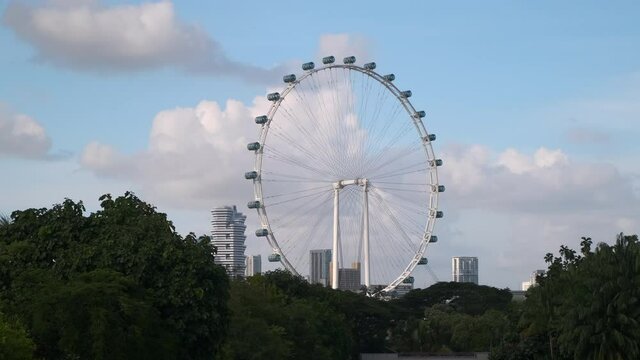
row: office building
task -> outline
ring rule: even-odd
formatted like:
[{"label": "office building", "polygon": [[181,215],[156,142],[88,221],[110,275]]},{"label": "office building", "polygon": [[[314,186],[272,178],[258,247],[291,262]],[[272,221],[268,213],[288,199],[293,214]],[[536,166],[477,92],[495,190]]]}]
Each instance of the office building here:
[{"label": "office building", "polygon": [[[362,286],[361,281],[361,267],[359,262],[357,262],[352,264],[352,268],[338,268],[338,290],[346,290],[350,291],[359,292]],[[329,274],[331,280],[332,271],[330,269]],[[331,281],[329,279],[329,285],[331,285]]]},{"label": "office building", "polygon": [[528,288],[537,284],[537,280],[538,276],[541,276],[545,274],[545,270],[535,270],[530,276],[529,281],[522,282],[522,287],[520,288],[524,291],[528,290]]},{"label": "office building", "polygon": [[246,256],[245,259],[245,276],[247,277],[256,275],[261,273],[261,255],[255,255],[251,256]]},{"label": "office building", "polygon": [[412,283],[401,283],[396,286],[395,291],[395,296],[398,297],[402,297],[414,289],[414,284]]},{"label": "office building", "polygon": [[478,274],[478,257],[452,257],[452,281],[457,282],[468,282],[478,284],[479,277]]},{"label": "office building", "polygon": [[212,241],[217,249],[214,259],[215,263],[222,265],[231,277],[242,277],[245,273],[245,242],[246,238],[245,233],[246,226],[245,224],[246,216],[236,210],[236,206],[225,206],[215,208],[211,211],[212,217],[211,226]]},{"label": "office building", "polygon": [[332,253],[331,249],[322,249],[318,250],[310,250],[310,261],[309,282],[312,284],[321,284],[326,287],[329,286],[330,280],[330,265]]}]

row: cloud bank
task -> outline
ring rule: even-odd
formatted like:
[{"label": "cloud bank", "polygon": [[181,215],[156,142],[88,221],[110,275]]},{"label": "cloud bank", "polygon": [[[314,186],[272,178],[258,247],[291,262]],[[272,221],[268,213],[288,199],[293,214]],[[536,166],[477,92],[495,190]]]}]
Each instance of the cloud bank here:
[{"label": "cloud bank", "polygon": [[0,157],[3,156],[33,159],[42,159],[50,157],[49,153],[52,143],[44,128],[35,120],[27,115],[14,113],[0,106]]},{"label": "cloud bank", "polygon": [[234,203],[251,199],[251,187],[243,177],[244,172],[252,169],[253,156],[245,148],[256,128],[253,117],[264,114],[269,104],[260,96],[252,106],[247,106],[236,100],[228,100],[224,107],[212,101],[202,101],[194,107],[172,109],[159,112],[154,118],[147,149],[134,154],[123,154],[111,146],[95,142],[88,144],[81,155],[82,166],[101,176],[123,179],[134,182],[152,197],[177,208],[190,208],[207,209],[215,204]]},{"label": "cloud bank", "polygon": [[163,67],[174,67],[191,73],[235,76],[251,82],[263,83],[274,80],[281,70],[268,70],[231,60],[224,52],[219,44],[201,28],[181,21],[177,17],[172,3],[168,1],[130,5],[105,6],[96,1],[47,1],[36,6],[14,1],[8,5],[2,20],[20,38],[32,45],[37,50],[37,59],[63,67],[81,70],[125,72]]}]

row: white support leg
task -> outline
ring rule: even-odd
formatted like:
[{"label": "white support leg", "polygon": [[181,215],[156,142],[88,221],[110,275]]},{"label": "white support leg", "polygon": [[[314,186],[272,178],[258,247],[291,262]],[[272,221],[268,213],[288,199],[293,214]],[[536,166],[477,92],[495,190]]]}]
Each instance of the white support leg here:
[{"label": "white support leg", "polygon": [[369,242],[369,228],[368,205],[368,182],[365,178],[363,186],[364,188],[363,195],[363,235],[364,257],[364,279],[365,285],[368,289],[370,286],[370,256],[369,249],[370,251]]},{"label": "white support leg", "polygon": [[332,279],[331,284],[333,289],[338,289],[338,259],[339,237],[339,195],[340,187],[334,185],[334,201],[333,224],[333,236],[332,259]]}]

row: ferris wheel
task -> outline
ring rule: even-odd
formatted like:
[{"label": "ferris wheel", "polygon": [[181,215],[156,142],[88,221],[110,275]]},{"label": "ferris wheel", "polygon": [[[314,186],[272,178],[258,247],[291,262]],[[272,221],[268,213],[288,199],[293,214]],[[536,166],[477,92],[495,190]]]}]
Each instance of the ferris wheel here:
[{"label": "ferris wheel", "polygon": [[[416,266],[428,263],[425,254],[429,244],[438,241],[433,232],[435,221],[444,215],[438,208],[438,197],[445,187],[439,184],[437,169],[443,162],[434,155],[432,144],[436,139],[435,134],[428,133],[423,122],[426,113],[415,109],[409,99],[413,92],[396,88],[394,74],[381,75],[375,71],[377,65],[371,61],[359,67],[354,56],[344,58],[341,65],[331,56],[322,58],[322,65],[317,68],[313,62],[303,63],[301,75],[290,74],[282,77],[286,86],[282,92],[268,93],[267,98],[272,104],[267,114],[256,117],[255,121],[259,126],[259,140],[248,144],[247,148],[255,153],[254,170],[245,173],[245,178],[253,181],[254,198],[247,206],[257,210],[261,224],[255,235],[266,238],[274,253],[269,256],[270,262],[280,262],[288,271],[334,288],[360,282],[369,289],[377,288],[384,292],[393,291],[400,283],[413,283],[412,272]],[[314,258],[313,253],[324,256]]]}]

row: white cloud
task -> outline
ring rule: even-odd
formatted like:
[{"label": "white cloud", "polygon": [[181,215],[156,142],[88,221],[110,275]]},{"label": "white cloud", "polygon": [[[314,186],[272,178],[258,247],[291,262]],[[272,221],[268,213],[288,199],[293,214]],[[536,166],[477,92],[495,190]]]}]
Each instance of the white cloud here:
[{"label": "white cloud", "polygon": [[9,3],[2,20],[21,38],[35,47],[38,58],[60,66],[86,70],[109,71],[126,71],[168,66],[173,66],[190,72],[237,76],[249,81],[262,82],[273,80],[274,72],[234,61],[227,57],[219,44],[202,29],[194,25],[181,22],[176,16],[173,5],[170,1],[125,5],[105,6],[96,1],[49,1],[37,6],[16,2]]},{"label": "white cloud", "polygon": [[440,200],[446,216],[438,225],[438,232],[443,241],[431,250],[434,256],[456,256],[468,254],[480,257],[482,282],[494,285],[516,287],[516,276],[525,279],[532,270],[545,267],[542,259],[546,252],[557,252],[561,244],[577,248],[581,236],[591,236],[596,241],[612,241],[616,232],[637,233],[640,229],[637,217],[640,212],[640,199],[633,187],[634,178],[619,171],[617,167],[609,163],[582,161],[573,158],[558,149],[552,150],[542,147],[532,153],[527,153],[511,148],[498,153],[482,145],[466,146],[445,146],[440,155],[446,161],[439,174],[441,182],[448,187]]},{"label": "white cloud", "polygon": [[468,147],[460,146],[448,146],[442,152],[442,157],[446,162],[441,172],[441,178],[444,183],[449,185],[443,201],[452,201],[457,208],[483,208],[487,210],[532,213],[587,212],[593,210],[620,210],[625,211],[631,208],[639,208],[640,203],[633,189],[633,180],[631,176],[622,175],[614,165],[605,163],[571,162],[566,154],[559,150],[550,150],[542,147],[530,155],[511,149],[496,154],[486,147],[477,145]]},{"label": "white cloud", "polygon": [[[252,121],[255,116],[263,114],[268,104],[261,96],[249,107],[238,101],[228,100],[223,110],[216,102],[203,101],[192,108],[178,108],[159,112],[154,118],[147,150],[130,155],[125,155],[108,145],[93,142],[86,146],[81,157],[81,164],[96,173],[105,176],[130,180],[140,185],[150,197],[175,207],[209,209],[213,204],[236,203],[238,199],[250,199],[251,188],[241,175],[252,168],[252,157],[246,149],[250,134],[254,133],[256,126]],[[238,186],[247,183],[247,187]]]},{"label": "white cloud", "polygon": [[6,109],[0,107],[0,156],[9,156],[35,159],[49,157],[48,153],[51,147],[51,140],[42,126],[34,119],[26,115],[13,113]]}]

